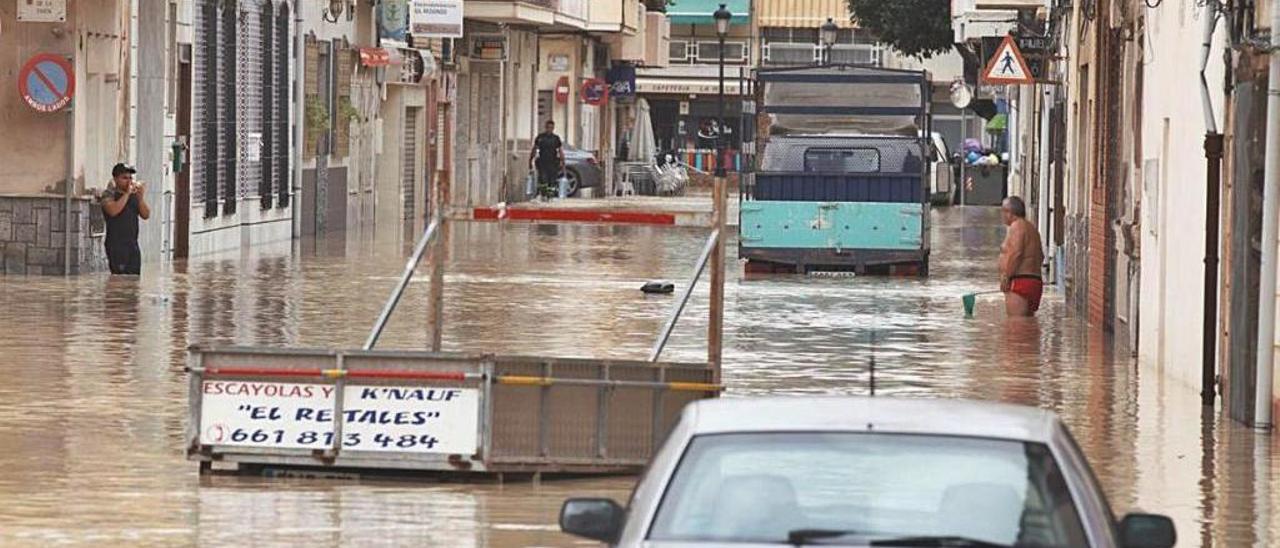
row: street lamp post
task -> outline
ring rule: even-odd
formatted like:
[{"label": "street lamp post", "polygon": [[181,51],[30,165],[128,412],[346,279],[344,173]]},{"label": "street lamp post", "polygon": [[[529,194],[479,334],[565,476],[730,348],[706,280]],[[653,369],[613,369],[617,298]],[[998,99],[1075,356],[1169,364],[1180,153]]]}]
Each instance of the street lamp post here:
[{"label": "street lamp post", "polygon": [[720,382],[720,369],[722,358],[723,311],[725,272],[725,240],[727,193],[724,138],[725,130],[725,40],[733,14],[726,8],[726,4],[721,4],[713,14],[719,45],[719,123],[716,146],[717,156],[714,174],[712,228],[715,238],[714,250],[712,257],[710,287],[710,314],[708,328],[708,361],[714,370],[714,382]]},{"label": "street lamp post", "polygon": [[719,108],[717,141],[716,145],[717,151],[717,158],[715,172],[716,177],[726,177],[726,172],[724,165],[725,103],[725,41],[732,15],[725,4],[720,4],[719,9],[713,13],[718,38],[719,66]]},{"label": "street lamp post", "polygon": [[823,48],[823,64],[831,64],[831,54],[832,48],[837,38],[838,28],[832,18],[828,18],[826,22],[820,27],[820,38]]}]

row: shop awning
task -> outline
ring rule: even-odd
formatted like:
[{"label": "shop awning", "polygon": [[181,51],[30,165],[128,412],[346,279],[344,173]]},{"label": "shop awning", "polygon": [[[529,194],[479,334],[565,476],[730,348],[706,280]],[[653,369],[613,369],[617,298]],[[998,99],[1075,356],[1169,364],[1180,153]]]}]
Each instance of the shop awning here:
[{"label": "shop awning", "polygon": [[678,0],[675,5],[667,7],[667,14],[672,24],[714,25],[713,13],[718,10],[720,4],[726,4],[726,8],[732,12],[731,24],[749,24],[751,0]]},{"label": "shop awning", "polygon": [[1007,114],[996,114],[986,125],[986,130],[995,132],[1007,130]]},{"label": "shop awning", "polygon": [[390,50],[383,48],[359,48],[359,56],[361,65],[369,67],[377,67],[390,65],[392,60],[392,55]]},{"label": "shop awning", "polygon": [[[719,95],[719,79],[694,79],[670,78],[637,77],[636,82],[636,92],[642,94],[700,95]],[[725,95],[740,95],[740,81],[725,79]]]},{"label": "shop awning", "polygon": [[756,18],[761,27],[772,27],[818,29],[830,18],[842,29],[853,27],[849,14],[847,0],[768,0],[759,3]]}]

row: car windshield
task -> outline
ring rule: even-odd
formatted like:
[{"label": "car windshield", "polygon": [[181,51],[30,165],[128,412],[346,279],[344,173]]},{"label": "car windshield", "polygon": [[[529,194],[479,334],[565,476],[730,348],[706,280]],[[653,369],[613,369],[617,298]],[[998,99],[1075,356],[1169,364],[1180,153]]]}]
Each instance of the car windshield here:
[{"label": "car windshield", "polygon": [[1063,477],[1046,445],[1012,441],[948,436],[865,433],[746,433],[695,436],[666,490],[649,533],[650,540],[773,543],[795,543],[798,534],[816,544],[883,543],[894,539],[947,538],[1005,546],[1060,547],[1088,545]]}]

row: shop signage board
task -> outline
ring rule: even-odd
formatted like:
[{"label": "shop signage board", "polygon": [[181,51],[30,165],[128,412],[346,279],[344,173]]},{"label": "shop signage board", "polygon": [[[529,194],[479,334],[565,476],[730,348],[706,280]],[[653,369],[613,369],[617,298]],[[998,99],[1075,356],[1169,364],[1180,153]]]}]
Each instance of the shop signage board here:
[{"label": "shop signage board", "polygon": [[[342,388],[341,442],[344,450],[357,451],[415,453],[473,454],[478,449],[479,391],[475,389],[414,386],[371,386],[349,385]],[[201,387],[200,442],[207,445],[284,449],[326,449],[334,444],[335,395],[339,388],[331,384],[292,383],[224,380],[204,380]]]},{"label": "shop signage board", "polygon": [[17,7],[17,21],[22,22],[66,22],[66,0],[15,0]]},{"label": "shop signage board", "polygon": [[463,34],[463,0],[412,0],[410,16],[410,32],[414,37],[431,38],[461,38]]}]

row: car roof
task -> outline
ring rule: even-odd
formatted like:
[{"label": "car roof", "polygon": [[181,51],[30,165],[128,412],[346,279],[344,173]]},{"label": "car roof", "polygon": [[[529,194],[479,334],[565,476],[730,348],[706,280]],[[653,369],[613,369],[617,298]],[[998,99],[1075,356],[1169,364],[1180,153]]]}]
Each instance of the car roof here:
[{"label": "car roof", "polygon": [[993,438],[1048,444],[1054,434],[1058,418],[1051,412],[1030,407],[974,400],[843,396],[839,397],[796,396],[792,397],[726,398],[702,400],[691,404],[687,410],[692,435],[741,432],[834,431],[883,432]]}]

